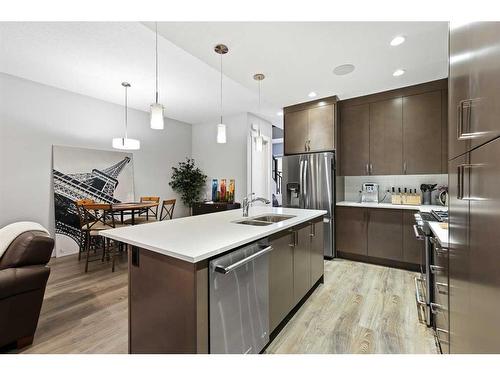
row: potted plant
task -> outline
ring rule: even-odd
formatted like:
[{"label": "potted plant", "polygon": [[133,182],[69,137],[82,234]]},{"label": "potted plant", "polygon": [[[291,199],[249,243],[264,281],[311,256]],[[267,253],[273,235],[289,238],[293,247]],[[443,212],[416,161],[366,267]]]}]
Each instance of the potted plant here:
[{"label": "potted plant", "polygon": [[172,177],[169,183],[173,190],[180,194],[182,202],[189,207],[191,213],[193,203],[197,201],[205,185],[207,176],[197,167],[196,168],[194,159],[186,158],[186,162],[179,162],[178,167],[172,167]]}]

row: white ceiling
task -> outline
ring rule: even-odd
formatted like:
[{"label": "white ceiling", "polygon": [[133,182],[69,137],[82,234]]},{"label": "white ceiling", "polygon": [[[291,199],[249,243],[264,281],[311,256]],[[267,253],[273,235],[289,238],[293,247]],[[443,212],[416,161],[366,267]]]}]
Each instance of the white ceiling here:
[{"label": "white ceiling", "polygon": [[[213,46],[220,42],[226,43],[231,51],[224,58],[224,113],[228,115],[244,111],[257,112],[257,84],[252,78],[254,73],[261,72],[267,76],[262,84],[263,102],[260,114],[280,126],[282,119],[275,114],[284,106],[309,100],[307,94],[314,90],[319,97],[337,95],[342,99],[447,77],[447,22],[343,22],[293,23],[217,22],[163,23],[159,24],[160,41],[160,95],[168,117],[191,123],[217,121],[219,110],[219,56],[213,52]],[[0,23],[0,71],[35,81],[119,104],[123,104],[123,90],[120,83],[127,79],[132,85],[129,95],[131,107],[147,111],[154,95],[154,24],[103,22],[79,22],[75,23]],[[331,72],[335,66],[346,63],[355,64],[355,72],[345,76],[336,76]],[[392,47],[388,44],[394,36],[403,34],[408,38],[402,46]],[[406,75],[394,78],[391,73],[398,68],[406,69]]]}]

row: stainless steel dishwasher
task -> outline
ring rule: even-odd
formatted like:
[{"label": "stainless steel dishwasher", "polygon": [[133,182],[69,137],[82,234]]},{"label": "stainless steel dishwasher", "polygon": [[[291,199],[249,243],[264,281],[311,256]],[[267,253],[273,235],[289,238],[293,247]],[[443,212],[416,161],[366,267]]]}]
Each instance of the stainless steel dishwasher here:
[{"label": "stainless steel dishwasher", "polygon": [[269,341],[269,287],[268,283],[269,261],[268,253],[273,250],[266,239],[245,246],[211,261],[209,265],[210,299],[210,353],[259,353]]}]

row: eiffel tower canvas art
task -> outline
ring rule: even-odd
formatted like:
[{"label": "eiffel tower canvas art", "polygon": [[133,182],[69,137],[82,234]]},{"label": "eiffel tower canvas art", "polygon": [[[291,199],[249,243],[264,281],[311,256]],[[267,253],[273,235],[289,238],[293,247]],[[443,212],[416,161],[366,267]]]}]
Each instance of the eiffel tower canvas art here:
[{"label": "eiffel tower canvas art", "polygon": [[134,200],[133,166],[132,153],[89,149],[63,146],[53,146],[53,169],[52,174],[53,178],[56,240],[56,256],[65,255],[78,252],[78,247],[82,237],[79,220],[74,202],[80,199],[91,199],[99,203],[107,203],[130,202]]}]

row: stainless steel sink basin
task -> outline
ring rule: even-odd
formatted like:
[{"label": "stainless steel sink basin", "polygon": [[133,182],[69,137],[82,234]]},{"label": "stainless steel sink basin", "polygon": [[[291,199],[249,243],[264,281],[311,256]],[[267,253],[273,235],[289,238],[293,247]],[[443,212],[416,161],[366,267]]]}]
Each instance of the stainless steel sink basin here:
[{"label": "stainless steel sink basin", "polygon": [[252,218],[252,220],[263,221],[268,222],[275,223],[290,219],[296,217],[293,215],[286,215],[270,214],[272,215],[267,215],[255,217]]},{"label": "stainless steel sink basin", "polygon": [[240,221],[236,221],[235,223],[240,224],[256,226],[265,226],[273,224],[272,222],[263,221],[251,220],[244,220]]},{"label": "stainless steel sink basin", "polygon": [[275,223],[290,219],[296,217],[293,215],[286,215],[270,214],[268,215],[264,215],[256,217],[252,217],[244,220],[236,221],[234,223],[247,225],[260,226],[266,226]]}]

